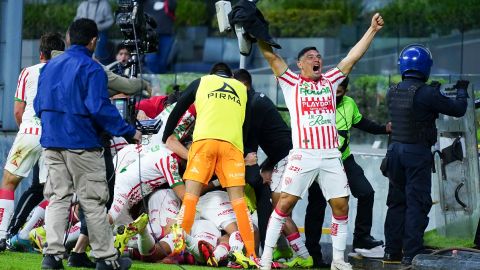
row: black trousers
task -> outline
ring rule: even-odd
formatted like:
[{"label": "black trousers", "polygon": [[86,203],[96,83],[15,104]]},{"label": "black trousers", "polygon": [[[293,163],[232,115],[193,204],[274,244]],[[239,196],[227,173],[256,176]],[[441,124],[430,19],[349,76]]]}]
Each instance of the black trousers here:
[{"label": "black trousers", "polygon": [[[370,183],[366,177],[363,170],[355,161],[352,154],[343,161],[344,168],[347,176],[348,182],[352,195],[358,200],[357,207],[357,212],[355,220],[355,224],[354,237],[360,237],[369,236],[371,232],[374,200],[374,191]],[[314,182],[309,189],[308,203],[306,211],[305,222],[305,226],[306,246],[310,254],[317,260],[322,258],[320,245],[321,231],[324,219],[326,205],[327,203],[317,182]]]},{"label": "black trousers", "polygon": [[246,183],[250,184],[255,192],[257,207],[258,224],[259,228],[260,240],[260,244],[263,249],[264,246],[266,231],[267,227],[269,218],[272,211],[271,195],[271,191],[268,185],[263,184],[263,180],[260,174],[260,170],[258,164],[253,166],[246,166],[246,175],[245,173]]},{"label": "black trousers", "polygon": [[9,234],[13,236],[18,233],[20,229],[25,223],[31,211],[44,199],[43,192],[43,184],[39,184],[39,170],[38,163],[36,163],[33,170],[32,182],[30,186],[22,195],[19,200],[10,224],[8,230]]},{"label": "black trousers", "polygon": [[403,249],[404,256],[412,258],[424,250],[423,241],[424,232],[429,222],[428,214],[432,206],[431,191],[431,170],[433,162],[433,158],[429,148],[423,145],[417,144],[410,144],[394,143],[389,146],[387,153],[387,169],[390,182],[387,200],[387,204],[388,208],[385,223],[385,252],[392,254],[400,254]]},{"label": "black trousers", "polygon": [[474,244],[478,247],[480,247],[480,219],[477,226],[476,234],[475,235]]}]

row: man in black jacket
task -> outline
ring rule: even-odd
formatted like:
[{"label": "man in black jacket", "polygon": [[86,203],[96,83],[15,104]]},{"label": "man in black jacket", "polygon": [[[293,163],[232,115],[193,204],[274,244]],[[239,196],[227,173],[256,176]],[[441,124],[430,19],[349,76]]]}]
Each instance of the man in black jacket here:
[{"label": "man in black jacket", "polygon": [[[362,250],[364,255],[376,257],[383,257],[382,241],[374,239],[371,235],[373,205],[374,201],[374,190],[366,177],[362,168],[356,163],[353,155],[351,154],[349,146],[350,138],[350,129],[354,127],[366,132],[373,134],[388,134],[391,130],[391,125],[379,125],[361,115],[355,102],[351,97],[345,96],[348,87],[349,79],[348,77],[338,86],[337,93],[336,124],[339,136],[339,149],[342,154],[342,159],[351,191],[352,195],[358,199],[354,235],[353,248]],[[323,266],[320,244],[321,230],[325,213],[326,202],[323,196],[319,196],[322,192],[318,184],[314,183],[309,189],[308,204],[305,219],[305,225],[306,245],[310,253],[313,257],[315,266]]]}]

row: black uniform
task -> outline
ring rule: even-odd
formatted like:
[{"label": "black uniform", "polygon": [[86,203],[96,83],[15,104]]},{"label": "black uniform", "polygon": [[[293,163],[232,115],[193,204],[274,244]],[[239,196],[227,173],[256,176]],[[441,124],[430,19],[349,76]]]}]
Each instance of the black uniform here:
[{"label": "black uniform", "polygon": [[457,117],[465,115],[467,104],[466,100],[468,96],[465,89],[458,89],[456,100],[448,98],[440,93],[439,86],[427,85],[421,80],[408,77],[387,92],[388,109],[392,125],[392,141],[387,151],[387,174],[390,181],[387,202],[388,209],[385,224],[385,234],[386,244],[385,249],[386,257],[393,258],[401,258],[403,249],[403,262],[409,264],[414,256],[422,252],[423,248],[423,235],[428,223],[428,214],[432,205],[431,192],[431,170],[433,163],[433,158],[430,147],[436,142],[437,136],[435,121],[439,113]]},{"label": "black uniform", "polygon": [[[267,156],[267,160],[262,165],[262,169],[272,170],[275,165],[286,156],[292,148],[291,133],[290,129],[281,117],[272,101],[263,94],[256,92],[253,88],[248,91],[247,116],[248,130],[245,142],[245,154],[252,152],[257,152],[259,145]],[[263,248],[269,218],[272,211],[271,194],[270,186],[263,184],[263,180],[260,175],[260,166],[246,166],[246,182],[254,188],[257,202],[257,208],[258,222],[261,241],[261,245]]]}]

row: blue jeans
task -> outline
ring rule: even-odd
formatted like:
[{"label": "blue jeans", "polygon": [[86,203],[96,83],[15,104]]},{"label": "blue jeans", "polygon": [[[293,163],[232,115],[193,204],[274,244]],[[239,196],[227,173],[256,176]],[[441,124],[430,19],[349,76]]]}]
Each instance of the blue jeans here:
[{"label": "blue jeans", "polygon": [[162,74],[167,72],[168,58],[173,45],[174,35],[160,34],[158,36],[158,52],[146,54],[145,59],[145,63],[147,67],[150,71],[152,73],[158,74]]},{"label": "blue jeans", "polygon": [[96,47],[95,53],[95,57],[104,65],[108,65],[111,61],[110,53],[109,52],[107,47],[108,41],[108,30],[104,30],[99,32],[99,40]]}]

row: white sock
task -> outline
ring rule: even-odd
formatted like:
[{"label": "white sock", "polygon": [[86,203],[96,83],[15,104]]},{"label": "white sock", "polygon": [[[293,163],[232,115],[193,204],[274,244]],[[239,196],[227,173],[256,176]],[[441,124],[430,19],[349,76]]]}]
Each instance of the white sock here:
[{"label": "white sock", "polygon": [[200,252],[198,249],[198,239],[186,233],[185,235],[185,239],[186,249],[196,258],[200,258],[203,256],[200,256]]},{"label": "white sock", "polygon": [[344,262],[344,254],[346,247],[347,238],[348,232],[348,216],[338,216],[336,217],[332,215],[331,233],[332,243],[332,249],[333,247],[332,256],[334,261],[340,260]]},{"label": "white sock", "polygon": [[308,251],[303,240],[298,232],[297,232],[287,236],[287,240],[288,239],[291,249],[292,248],[296,255],[304,259],[310,256]]},{"label": "white sock", "polygon": [[0,189],[0,239],[5,239],[7,236],[7,231],[12,217],[14,212],[14,191],[4,189]]},{"label": "white sock", "polygon": [[283,227],[286,221],[287,214],[282,213],[279,209],[275,208],[270,217],[269,223],[268,223],[266,236],[265,241],[264,250],[261,259],[261,266],[269,269],[271,266],[273,255],[273,250],[281,233]]},{"label": "white sock", "polygon": [[170,248],[170,252],[173,252],[174,250],[174,245],[173,240],[174,236],[170,233],[171,234],[168,234],[159,241],[160,242],[162,242],[166,243],[169,247]]},{"label": "white sock", "polygon": [[235,252],[238,251],[243,252],[244,244],[243,242],[239,231],[236,231],[230,235],[229,240],[230,249]]},{"label": "white sock", "polygon": [[69,245],[75,246],[76,243],[80,235],[81,222],[77,222],[74,226],[72,226],[68,232],[68,238],[67,236],[66,246],[71,246]]},{"label": "white sock", "polygon": [[45,216],[45,211],[47,204],[48,206],[48,201],[42,201],[39,205],[35,207],[30,218],[31,219],[28,219],[24,226],[19,232],[18,238],[22,239],[27,240],[29,239],[29,232],[33,229],[42,225],[43,225]]},{"label": "white sock", "polygon": [[137,240],[138,248],[139,251],[141,255],[150,255],[153,250],[154,250],[155,244],[155,240],[149,231],[150,230],[145,229],[139,236]]},{"label": "white sock", "polygon": [[221,243],[214,249],[213,254],[214,256],[218,263],[219,262],[223,260],[226,259],[227,255],[230,250],[230,246],[228,244],[224,243]]}]

